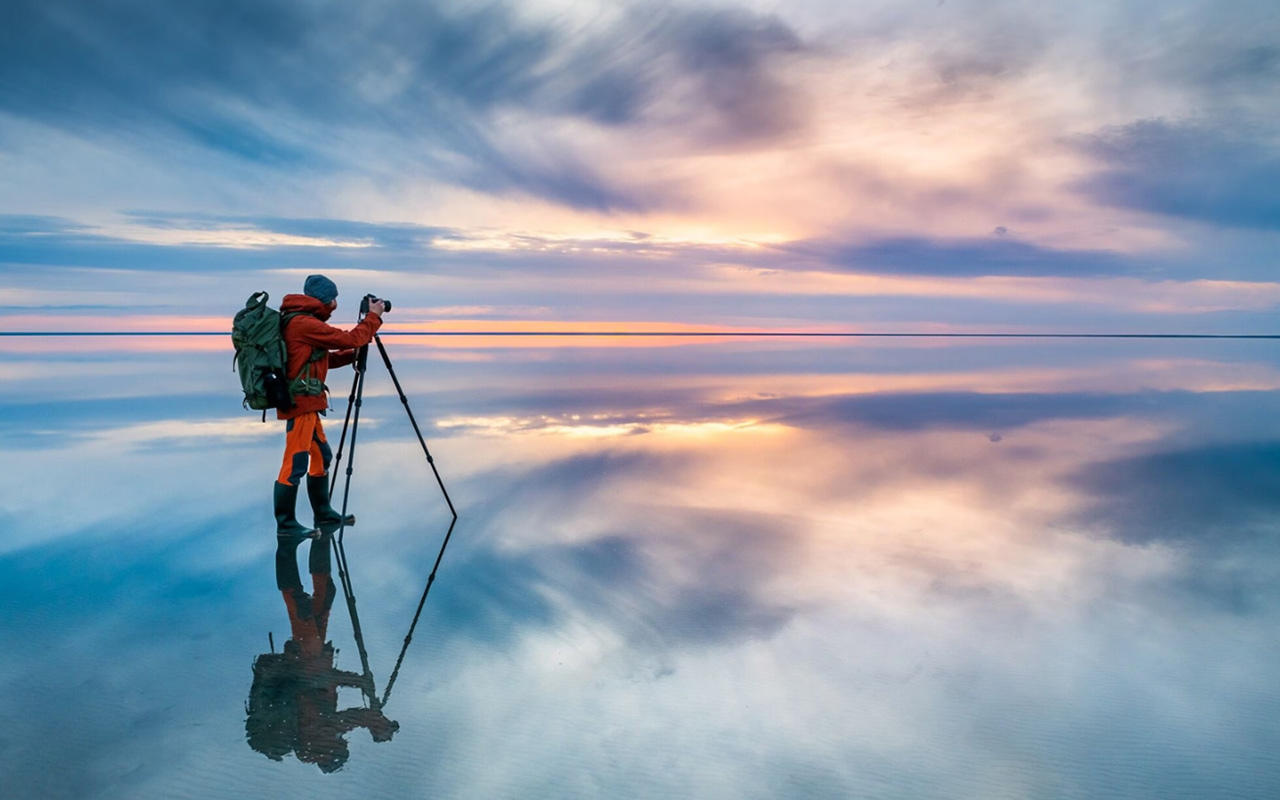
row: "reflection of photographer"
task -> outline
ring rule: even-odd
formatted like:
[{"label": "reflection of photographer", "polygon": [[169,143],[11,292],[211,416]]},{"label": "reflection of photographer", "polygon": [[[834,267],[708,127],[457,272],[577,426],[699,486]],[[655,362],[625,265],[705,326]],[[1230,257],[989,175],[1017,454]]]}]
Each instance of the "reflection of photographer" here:
[{"label": "reflection of photographer", "polygon": [[313,591],[310,596],[304,591],[297,567],[297,541],[279,541],[276,556],[276,579],[289,615],[291,634],[281,653],[265,653],[254,658],[253,681],[247,706],[246,733],[250,747],[276,761],[293,752],[300,761],[316,764],[324,773],[339,770],[350,756],[345,734],[357,728],[367,728],[375,742],[389,741],[400,727],[377,708],[356,707],[338,710],[338,687],[356,687],[372,694],[371,678],[334,667],[335,649],[326,639],[328,618],[337,591],[331,575],[330,535],[326,534],[311,544],[309,562]]}]

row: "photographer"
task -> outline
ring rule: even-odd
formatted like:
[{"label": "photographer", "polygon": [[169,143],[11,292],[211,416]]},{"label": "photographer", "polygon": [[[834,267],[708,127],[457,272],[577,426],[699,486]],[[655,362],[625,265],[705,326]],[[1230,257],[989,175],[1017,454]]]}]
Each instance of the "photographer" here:
[{"label": "photographer", "polygon": [[[326,323],[337,306],[337,286],[323,275],[311,275],[305,281],[303,294],[287,294],[281,303],[282,333],[287,349],[287,374],[295,406],[289,410],[277,410],[278,418],[287,421],[286,447],[281,468],[274,489],[274,507],[278,536],[287,539],[299,539],[316,535],[316,531],[301,525],[294,516],[300,479],[306,474],[308,496],[315,515],[315,526],[324,530],[336,530],[344,521],[329,503],[327,471],[330,465],[331,453],[319,418],[328,408],[326,377],[329,368],[353,363],[357,348],[369,344],[382,323],[381,316],[387,309],[384,301],[371,298],[365,317],[350,331],[341,330]],[[347,525],[355,521],[349,516]]]}]

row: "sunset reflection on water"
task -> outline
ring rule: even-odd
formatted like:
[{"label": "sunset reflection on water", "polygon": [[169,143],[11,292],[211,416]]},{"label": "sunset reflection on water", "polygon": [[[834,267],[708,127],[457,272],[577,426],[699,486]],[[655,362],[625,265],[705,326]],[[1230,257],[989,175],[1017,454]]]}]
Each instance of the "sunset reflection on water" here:
[{"label": "sunset reflection on water", "polygon": [[[1280,438],[1276,426],[1277,359],[1270,343],[829,343],[727,340],[657,348],[433,346],[430,339],[386,341],[461,517],[388,709],[401,726],[392,742],[353,736],[344,768],[329,776],[296,760],[271,762],[243,742],[251,660],[288,631],[275,586],[266,493],[284,436],[240,409],[227,352],[123,344],[91,353],[8,348],[2,366],[5,458],[20,469],[6,479],[0,576],[12,590],[0,670],[7,717],[29,722],[5,733],[0,763],[27,796],[179,797],[404,795],[527,796],[740,797],[1263,797],[1280,786],[1275,715]],[[375,678],[385,682],[447,524],[447,513],[380,365],[370,372],[352,491],[359,523],[345,543]],[[340,670],[359,669],[346,612],[335,607],[328,631]],[[334,378],[331,438],[340,426],[349,374]]]}]

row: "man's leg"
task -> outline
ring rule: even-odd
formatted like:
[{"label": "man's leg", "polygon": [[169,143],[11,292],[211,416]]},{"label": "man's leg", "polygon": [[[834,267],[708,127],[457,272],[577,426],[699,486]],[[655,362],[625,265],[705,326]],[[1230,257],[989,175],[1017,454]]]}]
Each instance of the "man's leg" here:
[{"label": "man's leg", "polygon": [[308,473],[308,462],[318,420],[318,413],[309,412],[287,420],[286,428],[286,445],[282,465],[277,478],[278,483],[298,486],[304,474]]},{"label": "man's leg", "polygon": [[295,514],[296,502],[300,480],[306,472],[314,428],[318,421],[318,413],[306,413],[288,420],[286,430],[286,445],[282,465],[274,489],[274,506],[278,536],[293,539],[308,538],[316,535],[316,531],[298,523]]},{"label": "man's leg", "polygon": [[[317,418],[309,445],[310,468],[307,477],[307,487],[308,495],[315,517],[315,526],[326,533],[332,533],[342,526],[343,522],[340,512],[332,508],[330,501],[328,471],[332,458],[332,454],[321,423]],[[346,520],[346,525],[350,526],[355,524],[355,516],[348,514]]]},{"label": "man's leg", "polygon": [[326,437],[321,420],[317,417],[310,445],[310,463],[309,476],[326,476],[332,460],[332,452]]}]

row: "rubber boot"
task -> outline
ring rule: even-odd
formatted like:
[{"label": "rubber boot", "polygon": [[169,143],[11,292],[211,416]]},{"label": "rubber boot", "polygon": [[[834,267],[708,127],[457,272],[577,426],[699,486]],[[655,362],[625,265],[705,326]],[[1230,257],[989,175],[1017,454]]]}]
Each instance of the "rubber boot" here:
[{"label": "rubber boot", "polygon": [[[343,525],[343,519],[340,513],[330,505],[328,476],[313,476],[308,474],[306,478],[308,495],[314,514],[315,524],[317,528],[326,533],[333,533]],[[356,523],[354,515],[347,514],[345,521],[345,526],[352,526]]]},{"label": "rubber boot", "polygon": [[331,533],[322,531],[322,535],[317,539],[311,541],[308,564],[310,574],[314,576],[331,574],[331,551],[333,538]]},{"label": "rubber boot", "polygon": [[318,532],[313,529],[306,528],[296,520],[295,513],[296,502],[298,493],[298,487],[290,484],[283,484],[277,481],[274,485],[274,512],[277,525],[277,536],[282,539],[289,540],[298,540],[317,537]]},{"label": "rubber boot", "polygon": [[297,562],[297,551],[300,540],[296,539],[278,537],[278,541],[275,559],[275,567],[277,587],[281,591],[303,590]]}]

